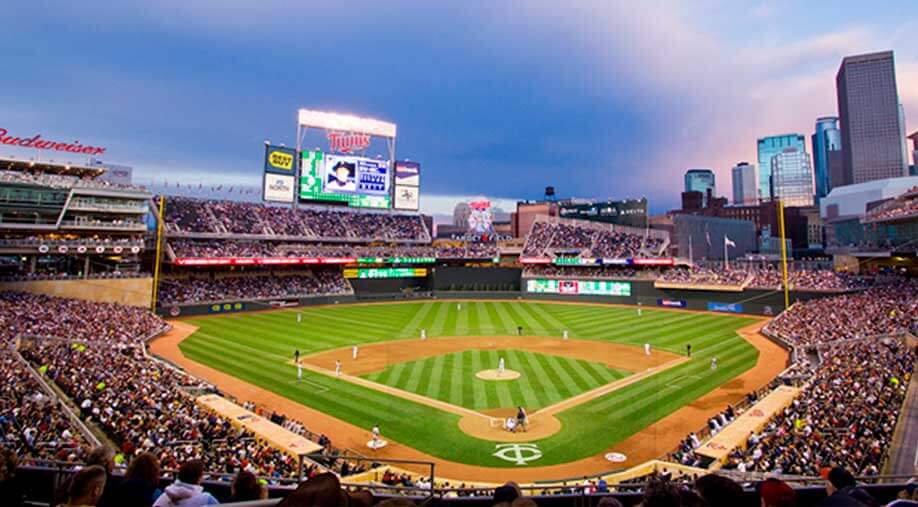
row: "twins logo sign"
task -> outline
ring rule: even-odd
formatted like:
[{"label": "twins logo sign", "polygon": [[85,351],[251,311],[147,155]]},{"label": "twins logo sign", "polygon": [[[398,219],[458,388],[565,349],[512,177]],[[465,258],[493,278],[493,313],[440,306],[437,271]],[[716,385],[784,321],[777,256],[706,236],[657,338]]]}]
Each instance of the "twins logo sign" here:
[{"label": "twins logo sign", "polygon": [[510,444],[495,444],[496,451],[491,455],[503,460],[514,463],[519,466],[525,466],[529,461],[533,461],[542,457],[542,453],[537,444],[531,443],[514,443]]}]

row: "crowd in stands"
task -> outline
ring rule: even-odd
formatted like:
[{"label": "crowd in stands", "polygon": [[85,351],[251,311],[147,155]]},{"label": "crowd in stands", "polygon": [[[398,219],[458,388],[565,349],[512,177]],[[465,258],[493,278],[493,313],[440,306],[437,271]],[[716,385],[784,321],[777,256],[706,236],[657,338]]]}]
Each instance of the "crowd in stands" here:
[{"label": "crowd in stands", "polygon": [[[70,398],[77,407],[83,420],[102,429],[118,447],[120,460],[127,461],[144,452],[151,452],[163,468],[177,468],[188,460],[201,459],[208,471],[229,476],[243,470],[275,478],[295,477],[298,463],[296,459],[256,440],[252,434],[233,427],[231,421],[207,411],[194,402],[190,392],[208,392],[214,388],[147,357],[141,340],[164,329],[163,321],[146,310],[118,305],[63,299],[25,293],[3,292],[0,297],[0,341],[9,348],[17,336],[38,336],[42,338],[23,338],[20,347],[23,357]],[[43,442],[64,442],[64,435],[72,436],[76,433],[61,426],[59,415],[37,414],[28,409],[22,416],[47,417],[39,432],[32,432]],[[5,426],[5,430],[32,421],[28,419]],[[4,364],[3,374],[17,374]],[[32,458],[46,456],[40,453],[25,453]]]},{"label": "crowd in stands", "polygon": [[193,277],[169,279],[163,279],[160,285],[159,299],[165,305],[172,304],[209,302],[231,300],[271,298],[326,294],[342,294],[352,292],[350,287],[339,269],[302,270],[296,273],[260,273],[246,276],[202,277]]},{"label": "crowd in stands", "polygon": [[457,258],[462,259],[492,259],[498,255],[497,244],[486,244],[466,243],[459,246],[440,246],[403,244],[382,246],[372,245],[304,243],[295,243],[281,242],[273,243],[262,241],[185,239],[173,238],[168,242],[176,258],[229,257],[326,257],[330,258],[357,257],[387,258],[394,257],[425,257],[441,259]]},{"label": "crowd in stands", "polygon": [[0,170],[0,183],[14,183],[62,189],[79,188],[108,189],[117,189],[137,191],[145,191],[144,187],[138,185],[114,183],[98,179],[87,178],[83,178],[75,176],[46,173],[31,173],[20,171]]},{"label": "crowd in stands", "polygon": [[638,269],[616,266],[591,266],[587,267],[575,266],[562,266],[547,264],[539,264],[535,265],[527,265],[523,271],[523,278],[551,277],[581,279],[625,279],[654,280],[661,276],[661,272],[655,268]]},{"label": "crowd in stands", "polygon": [[741,286],[749,277],[749,273],[741,270],[729,270],[701,267],[690,267],[692,268],[680,267],[666,271],[660,279],[664,282],[699,285]]},{"label": "crowd in stands", "polygon": [[663,240],[651,236],[630,232],[617,231],[595,223],[580,223],[574,224],[539,221],[534,223],[522,251],[522,257],[543,257],[551,255],[578,255],[586,257],[621,258],[638,257],[642,251],[657,253],[663,245]]},{"label": "crowd in stands", "polygon": [[167,231],[180,234],[213,233],[240,234],[266,236],[297,236],[310,239],[348,239],[368,241],[407,241],[430,242],[430,235],[420,216],[345,210],[340,211],[306,208],[293,209],[284,207],[267,206],[260,203],[196,199],[184,197],[168,197],[166,201],[165,218]]},{"label": "crowd in stands", "polygon": [[[750,288],[777,290],[782,287],[782,273],[779,266],[774,264],[748,263],[734,263],[728,267],[718,264],[710,264],[706,266],[678,267],[665,272],[660,280],[666,282],[702,285],[744,286]],[[836,271],[831,269],[807,268],[796,268],[790,267],[788,273],[789,287],[793,290],[809,290],[840,291],[866,288],[870,283],[865,277]]]},{"label": "crowd in stands", "polygon": [[[842,295],[796,303],[766,326],[767,332],[804,353],[808,349],[818,350],[818,359],[813,362],[799,361],[792,370],[793,376],[802,380],[804,387],[792,404],[772,418],[761,432],[749,436],[745,447],[732,451],[724,468],[728,469],[814,476],[827,466],[843,466],[858,475],[878,475],[892,443],[892,436],[916,361],[916,352],[897,340],[878,336],[918,330],[918,282],[904,280],[888,281],[884,284],[859,293]],[[675,456],[681,463],[698,465],[702,461],[693,453],[703,442],[690,434],[682,443]],[[711,429],[718,430],[730,418],[718,416]]]},{"label": "crowd in stands", "polygon": [[24,282],[48,280],[70,280],[93,279],[111,279],[140,278],[151,277],[150,273],[139,271],[117,271],[96,271],[86,274],[79,273],[53,272],[17,273],[0,276],[0,281],[7,282]]}]

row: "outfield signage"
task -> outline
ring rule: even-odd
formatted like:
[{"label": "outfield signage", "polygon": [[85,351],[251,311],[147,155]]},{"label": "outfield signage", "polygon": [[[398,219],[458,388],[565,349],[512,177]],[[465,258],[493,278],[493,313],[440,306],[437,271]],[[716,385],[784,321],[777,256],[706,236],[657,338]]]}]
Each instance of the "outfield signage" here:
[{"label": "outfield signage", "polygon": [[328,258],[306,257],[273,257],[271,258],[177,258],[174,263],[177,265],[188,266],[223,266],[270,265],[295,265],[324,264],[328,265],[343,264],[354,264],[358,259],[351,257],[336,257]]},{"label": "outfield signage", "polygon": [[264,172],[269,173],[292,176],[295,176],[296,149],[279,146],[266,145],[265,159],[264,164]]},{"label": "outfield signage", "polygon": [[399,278],[406,278],[427,277],[427,268],[350,268],[344,270],[343,274],[345,278],[354,279],[376,279]]},{"label": "outfield signage", "polygon": [[665,307],[686,308],[688,303],[684,300],[668,299],[659,298],[656,305]]},{"label": "outfield signage", "polygon": [[554,259],[553,264],[565,266],[593,266],[600,265],[603,259],[595,258],[567,257],[558,257]]},{"label": "outfield signage", "polygon": [[42,134],[37,134],[30,136],[20,137],[9,134],[7,128],[0,128],[0,144],[9,146],[38,149],[88,155],[92,156],[104,154],[107,148],[81,144],[78,140],[71,142],[61,142],[42,139]]},{"label": "outfield signage", "polygon": [[671,258],[638,259],[632,258],[584,258],[568,256],[561,256],[553,259],[548,257],[521,257],[519,261],[523,264],[550,264],[572,266],[622,265],[651,266],[669,266],[674,265],[675,261]]},{"label": "outfield signage", "polygon": [[631,295],[631,283],[603,280],[577,280],[555,279],[528,279],[526,286],[526,291],[532,293],[560,294],[571,295],[599,295],[627,297]]},{"label": "outfield signage", "polygon": [[707,306],[709,311],[721,312],[738,313],[743,313],[743,305],[740,303],[728,303],[712,302],[708,302]]},{"label": "outfield signage", "polygon": [[356,260],[358,264],[382,264],[386,263],[395,264],[428,264],[436,262],[436,258],[432,257],[390,257],[386,258],[380,257],[360,257]]},{"label": "outfield signage", "polygon": [[232,303],[226,302],[228,303],[216,303],[208,306],[208,313],[226,313],[231,312],[246,311],[246,304],[242,302],[238,302]]}]

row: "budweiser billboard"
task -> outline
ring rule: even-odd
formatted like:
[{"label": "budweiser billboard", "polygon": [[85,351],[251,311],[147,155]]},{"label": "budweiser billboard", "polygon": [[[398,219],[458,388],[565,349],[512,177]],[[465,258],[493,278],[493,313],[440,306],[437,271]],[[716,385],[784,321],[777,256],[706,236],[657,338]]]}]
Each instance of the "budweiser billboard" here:
[{"label": "budweiser billboard", "polygon": [[0,128],[0,144],[10,146],[65,152],[93,156],[105,153],[106,148],[81,144],[78,140],[71,142],[62,142],[43,139],[41,134],[20,137],[9,133],[8,129]]}]

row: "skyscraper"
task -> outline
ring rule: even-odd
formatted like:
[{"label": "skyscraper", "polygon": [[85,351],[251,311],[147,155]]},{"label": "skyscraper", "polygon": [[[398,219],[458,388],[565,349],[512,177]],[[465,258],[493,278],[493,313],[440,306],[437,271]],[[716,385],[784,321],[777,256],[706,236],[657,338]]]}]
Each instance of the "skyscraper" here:
[{"label": "skyscraper", "polygon": [[838,108],[840,121],[844,170],[849,181],[855,184],[873,180],[904,176],[907,171],[902,149],[902,129],[896,80],[893,51],[844,57],[836,77]]},{"label": "skyscraper", "polygon": [[733,193],[733,205],[753,205],[758,203],[758,186],[756,178],[756,166],[752,165],[747,162],[740,162],[731,169]]},{"label": "skyscraper", "polygon": [[917,131],[913,133],[907,137],[912,140],[913,144],[913,152],[912,150],[913,163],[918,166],[918,131]]},{"label": "skyscraper", "polygon": [[814,202],[813,177],[810,165],[810,158],[807,152],[796,147],[786,147],[782,152],[775,155],[771,158],[771,192],[773,197],[782,200],[785,206],[812,206]]},{"label": "skyscraper", "polygon": [[815,132],[811,137],[813,152],[813,162],[816,196],[817,201],[828,194],[832,187],[831,183],[829,161],[829,151],[841,151],[841,137],[837,117],[823,117],[816,119]]},{"label": "skyscraper", "polygon": [[709,190],[712,197],[716,195],[715,173],[710,169],[690,169],[685,173],[684,180],[685,192],[697,191],[703,193],[703,207],[708,205],[707,199]]},{"label": "skyscraper", "polygon": [[759,183],[758,186],[759,198],[763,201],[768,201],[772,199],[772,180],[771,176],[772,166],[772,158],[777,155],[784,152],[786,148],[795,148],[800,152],[806,153],[805,139],[803,135],[795,133],[760,138],[757,142]]}]

